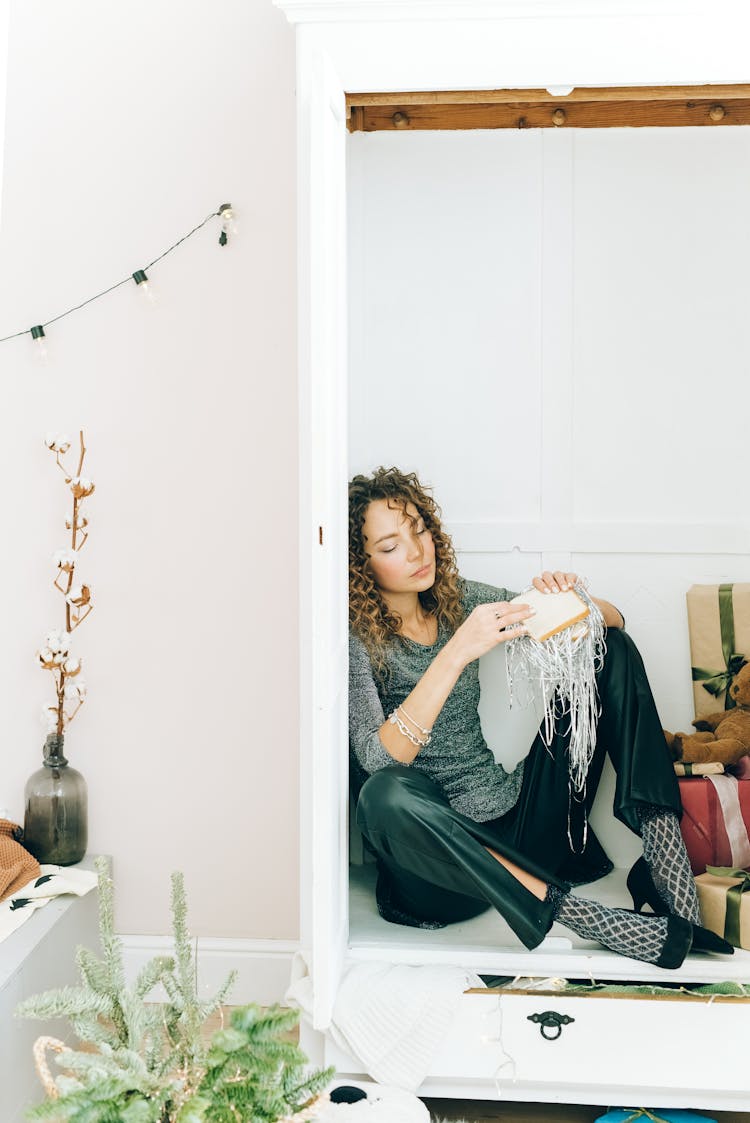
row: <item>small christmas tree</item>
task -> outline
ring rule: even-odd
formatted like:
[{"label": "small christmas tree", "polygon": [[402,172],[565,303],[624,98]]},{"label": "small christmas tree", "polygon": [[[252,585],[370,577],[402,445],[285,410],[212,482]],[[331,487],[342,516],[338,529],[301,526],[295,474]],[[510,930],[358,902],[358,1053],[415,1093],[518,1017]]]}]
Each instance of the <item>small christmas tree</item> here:
[{"label": "small christmas tree", "polygon": [[[156,957],[143,967],[131,989],[125,985],[121,943],[114,931],[113,888],[106,859],[97,859],[102,959],[83,947],[76,952],[82,985],[48,992],[25,1000],[16,1010],[18,1016],[41,1018],[67,1017],[85,1050],[72,1049],[53,1038],[41,1037],[34,1048],[37,1064],[48,1098],[29,1112],[29,1119],[77,1123],[289,1123],[312,1118],[329,1098],[320,1092],[336,1072],[333,1068],[305,1073],[307,1058],[299,1047],[281,1036],[298,1024],[299,1012],[274,1005],[264,1010],[255,1003],[233,1009],[230,1026],[217,1030],[206,1043],[201,1030],[206,1020],[221,1007],[234,980],[233,972],[211,1002],[200,1002],[195,989],[195,965],[186,926],[186,904],[182,874],[173,873],[171,900],[175,956]],[[54,1049],[62,1073],[53,1079],[46,1065],[46,1049]],[[145,1001],[157,983],[162,985],[168,999],[163,1004]]]}]

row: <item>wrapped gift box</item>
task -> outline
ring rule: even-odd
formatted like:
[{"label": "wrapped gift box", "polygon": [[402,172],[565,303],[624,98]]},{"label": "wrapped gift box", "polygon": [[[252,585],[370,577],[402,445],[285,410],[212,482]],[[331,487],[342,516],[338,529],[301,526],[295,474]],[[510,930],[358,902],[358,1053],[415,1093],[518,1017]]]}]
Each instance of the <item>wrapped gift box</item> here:
[{"label": "wrapped gift box", "polygon": [[718,585],[694,585],[687,591],[687,607],[696,718],[727,708],[727,689],[740,667],[743,659],[750,660],[750,583]]},{"label": "wrapped gift box", "polygon": [[682,777],[702,776],[724,774],[725,768],[723,764],[719,762],[685,763],[681,762],[674,762],[674,769],[677,776]]},{"label": "wrapped gift box", "polygon": [[699,899],[703,925],[726,939],[735,946],[750,950],[750,872],[729,867],[725,869],[709,866],[709,870],[695,878]]},{"label": "wrapped gift box", "polygon": [[750,780],[738,780],[727,775],[688,777],[677,779],[684,811],[680,825],[694,875],[704,873],[707,865],[741,867],[750,866],[750,842],[747,837],[750,826]]}]

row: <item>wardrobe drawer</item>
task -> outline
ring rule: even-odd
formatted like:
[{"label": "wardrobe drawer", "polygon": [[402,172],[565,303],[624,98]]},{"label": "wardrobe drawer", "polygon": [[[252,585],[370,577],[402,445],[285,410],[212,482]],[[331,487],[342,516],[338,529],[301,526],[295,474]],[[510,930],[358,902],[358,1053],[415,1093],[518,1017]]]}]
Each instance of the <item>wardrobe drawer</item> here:
[{"label": "wardrobe drawer", "polygon": [[464,994],[459,1014],[431,1066],[434,1075],[467,1079],[496,1079],[499,1091],[515,1084],[586,1085],[590,1087],[646,1087],[684,1091],[713,1088],[746,1096],[750,1108],[750,1068],[747,1043],[750,1039],[750,1002],[712,999],[592,996],[562,997],[551,993]]}]

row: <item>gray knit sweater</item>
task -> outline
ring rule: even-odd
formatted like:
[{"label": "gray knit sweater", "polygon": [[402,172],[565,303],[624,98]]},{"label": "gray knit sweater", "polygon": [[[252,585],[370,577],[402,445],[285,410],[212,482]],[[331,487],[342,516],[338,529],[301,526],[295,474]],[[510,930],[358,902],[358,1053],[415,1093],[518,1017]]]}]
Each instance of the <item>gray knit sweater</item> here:
[{"label": "gray knit sweater", "polygon": [[[478,661],[474,660],[463,670],[435,722],[430,745],[420,748],[410,767],[422,770],[441,785],[452,807],[475,821],[482,822],[502,815],[515,805],[519,795],[523,773],[523,760],[509,773],[497,762],[483,737],[478,711],[480,693]],[[386,750],[377,731],[391,711],[404,701],[453,633],[441,624],[435,645],[424,645],[405,637],[393,637],[388,646],[389,680],[384,689],[378,690],[368,653],[361,640],[351,632],[349,643],[350,670],[349,685],[350,751],[367,774],[398,763]],[[505,589],[474,581],[463,580],[463,602],[467,616],[477,604],[511,599],[516,594]]]}]

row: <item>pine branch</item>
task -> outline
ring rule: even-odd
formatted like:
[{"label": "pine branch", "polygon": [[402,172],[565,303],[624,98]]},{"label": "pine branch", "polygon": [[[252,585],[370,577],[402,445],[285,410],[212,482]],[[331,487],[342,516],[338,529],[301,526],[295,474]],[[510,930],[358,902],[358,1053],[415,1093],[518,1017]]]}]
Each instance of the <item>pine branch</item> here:
[{"label": "pine branch", "polygon": [[162,1016],[162,1008],[159,1004],[148,1008],[143,1040],[143,1046],[144,1058],[148,1071],[154,1074],[158,1073],[161,1058],[165,1047],[164,1036],[164,1024]]},{"label": "pine branch", "polygon": [[185,1044],[188,1050],[196,1060],[201,1056],[200,1030],[201,1022],[195,982],[195,966],[186,925],[187,908],[184,887],[184,878],[180,872],[174,872],[171,879],[172,885],[171,901],[175,946],[176,974],[181,996]]},{"label": "pine branch", "polygon": [[232,1013],[231,1022],[234,1027],[248,1031],[252,1030],[253,1037],[257,1040],[269,1039],[280,1033],[289,1031],[297,1026],[299,1019],[299,1011],[293,1008],[284,1008],[277,1004],[270,1006],[264,1010],[258,1004],[252,1003],[245,1006],[236,1008]]},{"label": "pine branch", "polygon": [[64,1016],[95,1015],[110,1017],[113,1012],[113,1002],[111,996],[99,994],[81,987],[65,987],[28,998],[18,1005],[15,1011],[16,1016],[40,1019],[46,1019]]},{"label": "pine branch", "polygon": [[162,979],[162,983],[167,994],[170,1006],[182,1014],[184,1006],[182,992],[179,982],[173,972],[164,975]]},{"label": "pine branch", "polygon": [[[222,1123],[226,1120],[249,1119],[273,1123],[283,1116],[294,1112],[325,1086],[335,1073],[334,1067],[305,1076],[303,1069],[308,1057],[292,1042],[279,1040],[279,1035],[298,1023],[299,1015],[297,1011],[274,1006],[265,1011],[255,1004],[233,1010],[230,1027],[216,1031],[211,1040],[207,1058],[207,1070],[197,1092],[211,1101],[212,1106],[207,1115],[207,1123]],[[250,1114],[242,1114],[247,1109],[251,1109]]]},{"label": "pine branch", "polygon": [[175,964],[174,959],[170,956],[157,956],[144,965],[137,977],[133,993],[139,998],[144,998],[158,984],[162,982],[166,974],[174,972]]},{"label": "pine branch", "polygon": [[123,1044],[127,1044],[127,1032],[126,1021],[119,1001],[125,989],[125,984],[122,945],[114,930],[114,901],[113,884],[109,871],[109,863],[103,855],[96,859],[95,865],[98,877],[99,915],[100,937],[104,955],[104,966],[109,978],[109,991],[113,999],[112,1020]]},{"label": "pine branch", "polygon": [[93,1017],[68,1015],[73,1029],[79,1041],[89,1044],[100,1046],[118,1047],[119,1040],[115,1033],[104,1023]]},{"label": "pine branch", "polygon": [[221,986],[213,999],[207,1001],[199,1004],[199,1012],[202,1023],[209,1018],[224,1004],[229,992],[236,981],[237,975],[237,970],[232,970],[225,981]]},{"label": "pine branch", "polygon": [[100,994],[108,994],[110,990],[110,978],[105,964],[100,960],[88,949],[84,947],[78,947],[76,951],[76,962],[82,978],[91,989]]},{"label": "pine branch", "polygon": [[[58,1097],[36,1107],[29,1118],[60,1123],[276,1123],[280,1118],[296,1114],[324,1088],[336,1070],[306,1072],[307,1056],[286,1034],[298,1024],[299,1012],[274,1005],[265,1010],[255,1003],[233,1010],[230,1025],[216,1031],[207,1046],[201,1037],[202,1022],[225,1000],[234,972],[208,1003],[197,1000],[194,957],[186,924],[187,910],[182,875],[173,874],[171,899],[175,957],[157,957],[143,967],[132,989],[125,986],[121,943],[115,934],[113,890],[106,859],[98,859],[102,960],[83,947],[76,954],[82,985],[48,992],[25,1001],[16,1013],[39,1018],[67,1016],[80,1040],[96,1047],[96,1052],[66,1049],[57,1054],[61,1072],[55,1081]],[[161,982],[168,997],[165,1004],[148,1004],[145,997]]]},{"label": "pine branch", "polygon": [[99,1082],[95,1087],[86,1087],[54,1100],[49,1100],[35,1108],[29,1114],[29,1119],[54,1119],[69,1120],[73,1123],[120,1123],[122,1102],[128,1091],[127,1085],[121,1080],[109,1078]]},{"label": "pine branch", "polygon": [[108,1079],[125,1084],[131,1089],[148,1090],[142,1086],[148,1084],[146,1072],[133,1071],[131,1058],[121,1055],[127,1051],[118,1051],[120,1056],[98,1052],[94,1053],[71,1050],[61,1056],[61,1064],[88,1086],[100,1083]]}]

